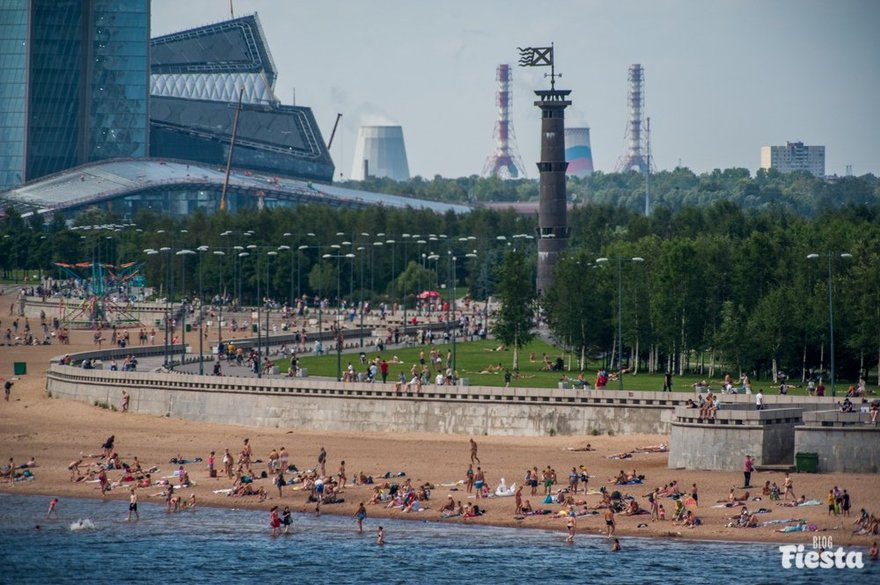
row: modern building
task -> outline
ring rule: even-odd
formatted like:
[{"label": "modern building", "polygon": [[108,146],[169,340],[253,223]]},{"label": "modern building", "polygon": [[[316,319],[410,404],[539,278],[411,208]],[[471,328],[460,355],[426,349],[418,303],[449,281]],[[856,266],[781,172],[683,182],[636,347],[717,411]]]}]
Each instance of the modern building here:
[{"label": "modern building", "polygon": [[149,152],[148,112],[150,0],[0,0],[0,191],[54,173],[89,162],[119,157],[143,157]]},{"label": "modern building", "polygon": [[581,178],[589,177],[593,171],[593,164],[590,141],[590,129],[586,127],[577,128],[573,127],[571,128],[565,128],[565,158],[568,165],[566,175]]},{"label": "modern building", "polygon": [[231,146],[239,99],[242,104],[236,129],[232,163],[233,167],[316,181],[332,181],[334,166],[311,109],[307,107],[282,105],[274,91],[277,72],[258,17],[256,14],[154,38],[151,42],[151,62],[150,155],[154,157],[182,159],[225,167]]},{"label": "modern building", "polygon": [[[22,185],[0,194],[0,210],[11,206],[24,215],[32,213],[49,215],[59,213],[67,217],[91,208],[113,212],[121,218],[132,220],[139,211],[146,210],[182,218],[198,210],[213,214],[218,210],[220,192],[225,180],[225,169],[214,166],[170,160],[148,159],[117,159],[84,165]],[[231,212],[245,209],[287,207],[311,203],[335,207],[364,208],[374,206],[400,208],[427,209],[441,214],[446,212],[467,213],[471,209],[464,205],[415,199],[403,196],[374,193],[249,171],[233,170],[228,183],[227,210]]]},{"label": "modern building", "polygon": [[361,126],[359,130],[355,149],[352,172],[350,176],[352,180],[361,181],[370,176],[382,178],[388,178],[398,181],[408,181],[410,177],[402,128],[398,126]]},{"label": "modern building", "polygon": [[808,146],[800,142],[786,142],[785,146],[761,146],[761,161],[760,165],[762,169],[774,169],[780,172],[785,173],[796,171],[806,171],[817,177],[825,177],[825,146]]}]

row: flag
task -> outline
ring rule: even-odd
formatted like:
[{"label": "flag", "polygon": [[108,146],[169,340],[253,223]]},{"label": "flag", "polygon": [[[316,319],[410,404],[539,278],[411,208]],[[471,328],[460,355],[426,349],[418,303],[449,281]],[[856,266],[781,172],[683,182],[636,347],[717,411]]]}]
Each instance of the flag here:
[{"label": "flag", "polygon": [[550,47],[539,47],[517,48],[519,52],[520,56],[518,64],[523,67],[546,66],[553,66],[553,46]]}]

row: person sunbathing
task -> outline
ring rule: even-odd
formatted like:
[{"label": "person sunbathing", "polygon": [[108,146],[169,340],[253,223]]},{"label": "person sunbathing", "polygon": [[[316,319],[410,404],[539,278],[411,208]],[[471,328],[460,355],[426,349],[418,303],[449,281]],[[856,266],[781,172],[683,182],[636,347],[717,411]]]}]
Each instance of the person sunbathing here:
[{"label": "person sunbathing", "polygon": [[638,503],[635,499],[631,499],[624,509],[623,514],[628,516],[640,514],[640,508]]}]

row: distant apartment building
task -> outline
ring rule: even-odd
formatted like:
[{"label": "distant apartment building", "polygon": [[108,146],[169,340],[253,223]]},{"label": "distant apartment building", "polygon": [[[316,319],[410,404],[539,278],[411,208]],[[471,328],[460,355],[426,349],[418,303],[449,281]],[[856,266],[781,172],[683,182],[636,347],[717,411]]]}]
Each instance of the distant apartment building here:
[{"label": "distant apartment building", "polygon": [[818,177],[825,177],[825,146],[811,146],[805,145],[801,142],[788,142],[783,146],[761,146],[761,169],[774,169],[780,172],[785,173],[796,171],[807,171]]}]

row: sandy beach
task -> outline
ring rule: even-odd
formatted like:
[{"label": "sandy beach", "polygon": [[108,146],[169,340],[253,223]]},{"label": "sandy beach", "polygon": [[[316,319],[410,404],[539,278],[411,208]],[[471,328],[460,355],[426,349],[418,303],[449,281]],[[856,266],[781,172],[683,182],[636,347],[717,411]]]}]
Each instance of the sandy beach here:
[{"label": "sandy beach", "polygon": [[[50,357],[93,348],[91,331],[74,331],[70,346],[0,347],[0,375],[10,379],[14,362],[27,361],[28,374],[15,381],[9,402],[0,402],[0,459],[5,465],[11,456],[17,466],[34,456],[33,480],[0,483],[1,492],[60,498],[59,510],[63,514],[65,497],[101,498],[97,483],[71,482],[68,464],[84,455],[99,454],[106,437],[116,435],[115,449],[124,463],[137,457],[143,467],[160,467],[154,477],[170,476],[177,466],[168,461],[176,457],[207,460],[210,451],[216,451],[218,469],[224,448],[238,454],[245,437],[250,439],[255,459],[266,461],[271,450],[286,447],[292,463],[302,470],[315,468],[320,447],[327,450],[327,472],[335,474],[344,459],[349,480],[361,471],[381,482],[382,474],[404,472],[407,476],[389,480],[401,483],[409,477],[415,486],[431,482],[435,487],[427,510],[411,514],[379,505],[367,506],[368,519],[381,517],[547,529],[566,534],[565,519],[555,514],[563,507],[543,504],[543,496],[530,496],[527,487],[522,494],[534,507],[552,510],[554,514],[514,519],[514,497],[468,498],[463,485],[452,486],[464,478],[470,460],[469,437],[418,433],[320,433],[299,429],[271,429],[200,423],[105,409],[91,405],[50,398],[45,395],[45,369]],[[586,436],[582,437],[476,437],[480,464],[492,488],[502,479],[520,486],[526,469],[553,467],[560,481],[552,490],[567,486],[570,469],[585,466],[591,477],[588,488],[594,492],[603,486],[635,497],[643,509],[648,508],[647,493],[676,479],[683,490],[697,483],[700,497],[696,513],[703,524],[692,529],[672,525],[671,520],[652,522],[649,515],[617,516],[616,535],[724,540],[807,543],[813,535],[833,536],[835,546],[867,547],[876,537],[851,535],[860,508],[880,514],[880,482],[875,474],[792,474],[795,493],[820,502],[820,506],[783,507],[760,494],[766,480],[783,485],[782,472],[753,473],[750,494],[763,499],[748,502],[748,509],[769,508],[758,520],[805,519],[821,532],[779,534],[777,525],[755,528],[728,528],[729,518],[738,514],[741,507],[713,508],[717,500],[725,500],[732,486],[742,493],[743,473],[669,470],[666,453],[638,453],[625,460],[608,459],[610,455],[668,442],[664,435]],[[195,492],[198,504],[267,510],[274,505],[286,505],[296,512],[315,513],[306,493],[287,486],[280,498],[270,478],[255,480],[271,497],[262,503],[255,496],[229,497],[213,493],[232,486],[232,479],[208,477],[204,462],[186,465],[194,486],[178,492],[185,498]],[[321,513],[353,516],[359,503],[370,498],[371,486],[349,486],[343,490],[344,503],[321,506]],[[478,503],[487,513],[477,518],[440,520],[439,508],[450,494],[456,501]],[[834,485],[847,490],[853,503],[851,517],[827,515],[826,496]],[[599,534],[605,523],[600,513],[578,518],[579,534]],[[616,486],[606,482],[622,470],[646,476],[642,485]],[[128,489],[118,487],[106,497],[119,502],[119,517],[127,515]],[[164,504],[161,486],[140,489],[140,500]],[[591,508],[601,501],[600,495],[576,495]],[[568,451],[589,443],[596,449],[589,452]],[[672,517],[673,500],[663,499],[668,518]],[[1,327],[6,328],[14,318],[3,313]],[[119,471],[108,472],[111,482],[121,476]],[[9,307],[10,297],[1,297],[0,306]],[[267,466],[259,463],[253,466],[257,474]]]}]

